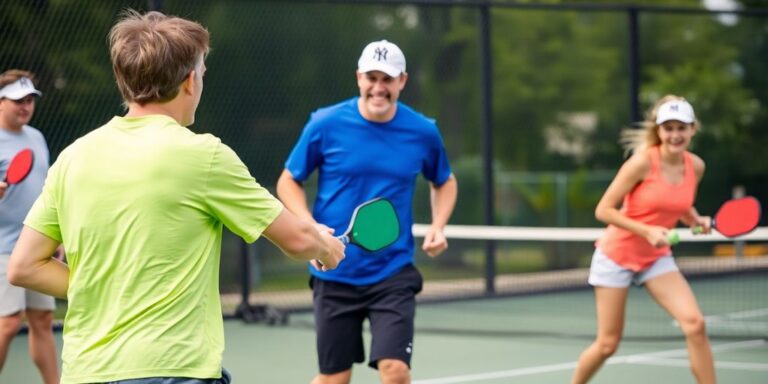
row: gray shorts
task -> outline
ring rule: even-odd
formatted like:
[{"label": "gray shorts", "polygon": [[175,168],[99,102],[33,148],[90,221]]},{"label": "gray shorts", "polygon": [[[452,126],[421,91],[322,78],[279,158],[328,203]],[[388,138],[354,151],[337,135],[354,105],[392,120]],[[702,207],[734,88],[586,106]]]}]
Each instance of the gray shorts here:
[{"label": "gray shorts", "polygon": [[653,278],[666,273],[679,270],[671,254],[666,255],[661,257],[657,260],[649,267],[639,272],[632,271],[619,265],[609,258],[598,248],[596,248],[592,259],[588,281],[590,285],[594,286],[618,288],[628,287],[633,283],[636,285],[641,285]]},{"label": "gray shorts", "polygon": [[0,255],[0,317],[10,316],[26,309],[45,310],[53,311],[55,308],[55,299],[51,296],[45,295],[34,291],[11,285],[8,281],[6,273],[10,255]]}]

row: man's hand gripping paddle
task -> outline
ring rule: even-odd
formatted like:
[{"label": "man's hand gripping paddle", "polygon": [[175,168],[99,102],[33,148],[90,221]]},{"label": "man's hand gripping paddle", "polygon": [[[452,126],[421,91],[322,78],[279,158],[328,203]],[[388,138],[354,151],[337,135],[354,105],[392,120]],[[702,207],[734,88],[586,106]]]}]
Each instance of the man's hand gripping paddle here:
[{"label": "man's hand gripping paddle", "polygon": [[340,241],[346,245],[353,244],[369,252],[375,252],[387,247],[396,241],[400,235],[400,224],[394,207],[390,201],[384,198],[377,198],[363,203],[357,206],[353,212],[349,226],[342,235],[335,237]]}]

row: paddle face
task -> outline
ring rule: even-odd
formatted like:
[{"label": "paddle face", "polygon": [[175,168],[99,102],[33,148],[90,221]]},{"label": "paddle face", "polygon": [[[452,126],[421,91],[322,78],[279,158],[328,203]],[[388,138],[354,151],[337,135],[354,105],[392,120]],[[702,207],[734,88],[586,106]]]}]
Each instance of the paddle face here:
[{"label": "paddle face", "polygon": [[729,237],[739,236],[750,232],[756,228],[760,220],[761,212],[761,207],[759,202],[755,197],[749,196],[730,200],[723,204],[713,218],[713,227],[724,236]]},{"label": "paddle face", "polygon": [[350,225],[345,234],[348,239],[349,243],[357,245],[370,252],[374,252],[382,249],[392,244],[399,238],[400,232],[400,224],[394,207],[388,199],[378,198],[362,204],[355,209]]},{"label": "paddle face", "polygon": [[17,184],[24,180],[30,172],[32,168],[34,157],[32,150],[27,148],[18,152],[10,162],[6,174],[5,181],[9,184]]}]

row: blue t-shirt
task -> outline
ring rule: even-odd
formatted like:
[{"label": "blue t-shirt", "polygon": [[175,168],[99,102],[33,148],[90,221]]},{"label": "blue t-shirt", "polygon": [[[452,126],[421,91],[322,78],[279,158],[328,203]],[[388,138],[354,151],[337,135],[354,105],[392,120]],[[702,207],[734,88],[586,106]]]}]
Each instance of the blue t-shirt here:
[{"label": "blue t-shirt", "polygon": [[305,181],[316,168],[319,172],[318,191],[313,210],[315,220],[334,229],[337,236],[347,229],[352,213],[357,205],[377,197],[388,198],[395,206],[400,222],[400,237],[395,243],[377,252],[368,252],[352,244],[346,248],[346,257],[334,271],[320,272],[310,267],[310,271],[316,278],[356,285],[367,285],[379,282],[393,275],[405,266],[413,263],[414,239],[412,233],[412,207],[416,178],[420,174],[439,187],[451,176],[451,170],[441,136],[435,122],[401,103],[397,104],[397,113],[391,121],[384,123],[371,122],[361,117],[356,97],[313,112],[285,165],[297,182]]}]

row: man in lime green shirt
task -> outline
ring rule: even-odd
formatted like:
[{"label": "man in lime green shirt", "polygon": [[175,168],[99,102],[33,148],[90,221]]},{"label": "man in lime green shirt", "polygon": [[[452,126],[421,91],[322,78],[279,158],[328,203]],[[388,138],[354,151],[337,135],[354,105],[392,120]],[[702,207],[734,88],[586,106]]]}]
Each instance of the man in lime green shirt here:
[{"label": "man in lime green shirt", "polygon": [[[334,269],[343,257],[344,246],[325,229],[297,218],[256,182],[238,156],[215,136],[189,131],[202,93],[209,33],[198,23],[152,11],[143,15],[129,10],[109,34],[113,71],[129,112],[84,136],[64,150],[51,168],[42,193],[32,208],[11,258],[8,273],[10,283],[69,299],[64,331],[62,383],[122,382],[141,383],[195,377],[201,383],[228,383],[229,375],[222,371],[223,330],[218,288],[220,252],[223,225],[250,243],[263,234],[291,257],[300,260],[318,259],[317,268]],[[50,257],[61,242],[67,250],[68,266]]]}]

